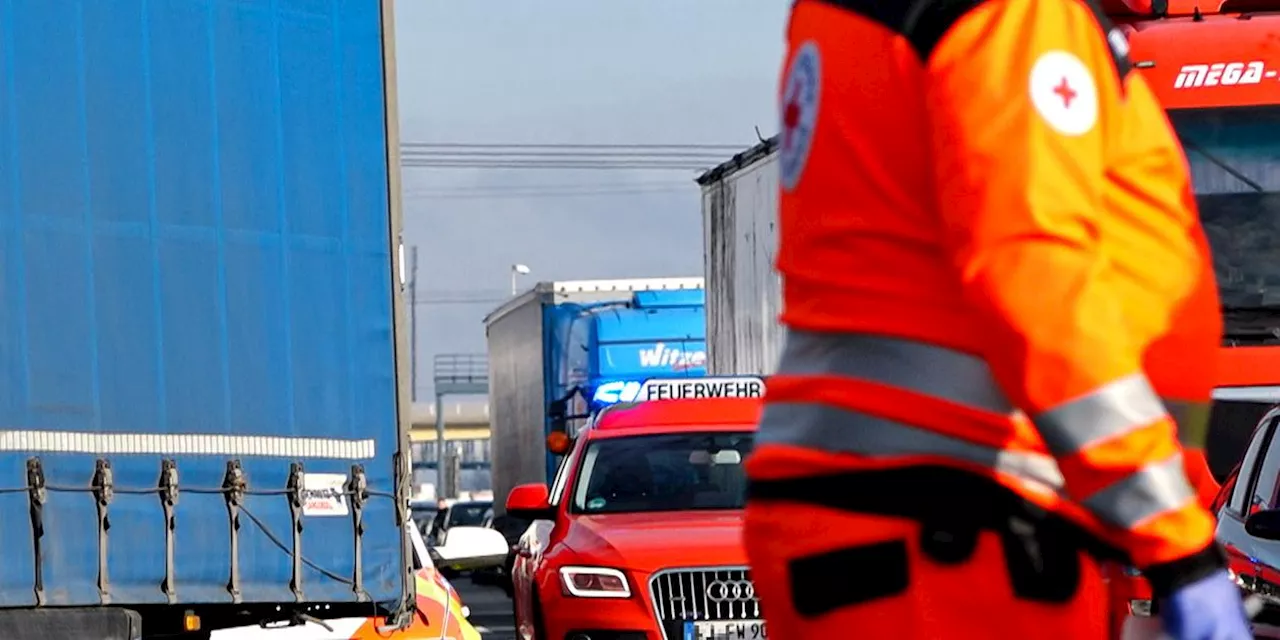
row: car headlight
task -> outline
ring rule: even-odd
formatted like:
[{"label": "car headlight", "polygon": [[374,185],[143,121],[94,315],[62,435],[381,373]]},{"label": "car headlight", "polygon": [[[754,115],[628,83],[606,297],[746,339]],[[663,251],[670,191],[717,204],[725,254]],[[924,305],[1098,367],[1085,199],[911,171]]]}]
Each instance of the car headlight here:
[{"label": "car headlight", "polygon": [[569,596],[585,598],[630,598],[631,592],[626,576],[620,571],[611,568],[578,566],[565,566],[559,570],[564,593]]}]

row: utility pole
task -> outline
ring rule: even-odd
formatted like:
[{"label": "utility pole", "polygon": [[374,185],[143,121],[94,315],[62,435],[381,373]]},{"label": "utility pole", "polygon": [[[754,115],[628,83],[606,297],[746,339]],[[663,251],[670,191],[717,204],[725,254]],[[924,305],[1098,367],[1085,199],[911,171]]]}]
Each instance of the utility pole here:
[{"label": "utility pole", "polygon": [[410,334],[411,387],[412,385],[411,398],[413,402],[417,402],[418,387],[417,383],[418,375],[418,346],[417,342],[418,312],[416,289],[418,270],[418,253],[416,245],[410,247],[410,270],[409,293],[410,321],[411,319]]}]

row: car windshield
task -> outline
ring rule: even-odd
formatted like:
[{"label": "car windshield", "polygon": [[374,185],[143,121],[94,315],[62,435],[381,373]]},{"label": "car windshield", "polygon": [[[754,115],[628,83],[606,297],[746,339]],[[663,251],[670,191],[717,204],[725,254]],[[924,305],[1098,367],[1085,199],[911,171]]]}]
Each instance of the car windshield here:
[{"label": "car windshield", "polygon": [[590,514],[650,512],[701,509],[741,509],[745,501],[746,479],[742,463],[752,446],[753,434],[749,432],[667,434],[598,439],[588,445],[574,486],[572,512]]},{"label": "car windshield", "polygon": [[1280,308],[1280,106],[1170,110],[1169,116],[1186,151],[1202,221],[1212,249],[1214,265],[1223,306],[1230,309]]},{"label": "car windshield", "polygon": [[448,526],[479,526],[483,521],[486,513],[489,509],[491,505],[488,503],[460,503],[452,506],[449,510],[449,521]]},{"label": "car windshield", "polygon": [[411,517],[420,530],[428,526],[436,516],[437,510],[435,505],[429,506],[411,506]]}]

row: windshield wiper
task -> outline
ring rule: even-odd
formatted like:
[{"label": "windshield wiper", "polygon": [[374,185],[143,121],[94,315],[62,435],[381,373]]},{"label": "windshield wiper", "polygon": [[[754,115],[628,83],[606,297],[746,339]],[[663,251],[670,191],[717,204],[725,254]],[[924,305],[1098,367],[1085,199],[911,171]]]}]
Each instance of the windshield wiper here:
[{"label": "windshield wiper", "polygon": [[1223,305],[1222,310],[1225,321],[1223,338],[1234,344],[1244,343],[1249,344],[1262,344],[1280,341],[1280,305],[1258,305],[1254,306],[1234,305]]},{"label": "windshield wiper", "polygon": [[1280,305],[1224,305],[1220,308],[1223,314],[1229,316],[1243,315],[1272,318],[1280,315]]},{"label": "windshield wiper", "polygon": [[1225,161],[1210,153],[1193,141],[1184,136],[1180,136],[1183,147],[1188,150],[1196,152],[1227,173],[1245,184],[1257,192],[1265,192],[1265,189],[1258,183],[1248,177]]}]

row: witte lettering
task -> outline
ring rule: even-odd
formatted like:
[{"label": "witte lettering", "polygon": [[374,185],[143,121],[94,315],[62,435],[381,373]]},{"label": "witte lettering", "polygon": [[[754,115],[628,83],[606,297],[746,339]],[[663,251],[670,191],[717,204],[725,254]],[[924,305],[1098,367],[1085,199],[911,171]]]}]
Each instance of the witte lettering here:
[{"label": "witte lettering", "polygon": [[644,368],[665,367],[679,369],[686,369],[706,365],[706,351],[689,351],[669,347],[663,343],[659,342],[651,348],[639,350],[640,365]]}]

